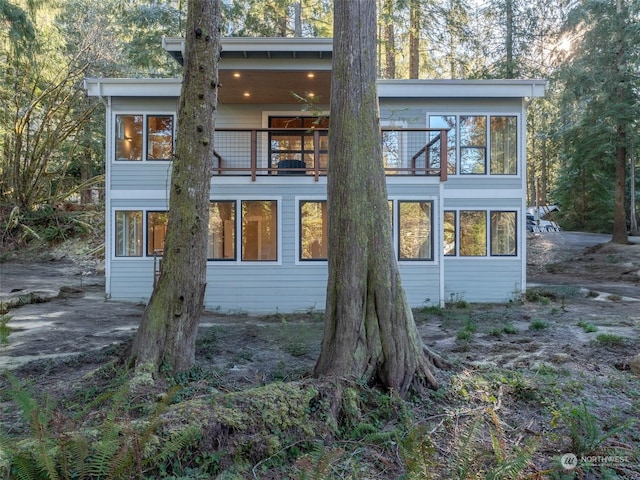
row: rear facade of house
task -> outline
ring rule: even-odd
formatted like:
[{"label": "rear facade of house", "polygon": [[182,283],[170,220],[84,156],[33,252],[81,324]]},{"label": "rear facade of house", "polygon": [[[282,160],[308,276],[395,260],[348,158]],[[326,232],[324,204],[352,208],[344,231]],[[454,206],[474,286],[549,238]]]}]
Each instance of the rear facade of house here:
[{"label": "rear facade of house", "polygon": [[[329,109],[332,39],[225,38],[219,67],[221,83],[214,140],[216,152],[211,180],[206,308],[223,311],[288,312],[324,309],[327,276],[326,177],[331,113]],[[442,305],[448,301],[503,302],[514,298],[525,289],[526,257],[525,162],[526,99],[543,95],[547,82],[539,80],[448,81],[444,80],[379,80],[378,85],[385,168],[394,242],[404,287],[411,306]],[[181,79],[101,79],[86,79],[87,94],[101,98],[106,107],[106,297],[136,302],[148,300],[161,264]],[[181,62],[182,39],[163,39],[164,48]]]}]

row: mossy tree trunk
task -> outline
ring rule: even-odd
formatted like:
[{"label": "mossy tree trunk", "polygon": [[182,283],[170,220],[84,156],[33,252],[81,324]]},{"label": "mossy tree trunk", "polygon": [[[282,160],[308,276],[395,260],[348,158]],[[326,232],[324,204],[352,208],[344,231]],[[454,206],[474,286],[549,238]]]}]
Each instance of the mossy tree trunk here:
[{"label": "mossy tree trunk", "polygon": [[220,11],[219,0],[189,0],[185,41],[184,74],[178,112],[178,127],[171,179],[168,222],[161,274],[142,318],[132,349],[131,358],[138,368],[157,372],[161,365],[174,372],[183,371],[191,367],[195,358],[195,341],[205,294],[210,181],[214,148],[213,141],[215,114],[217,106],[218,64],[220,45]]},{"label": "mossy tree trunk", "polygon": [[433,373],[434,366],[443,366],[442,360],[426,348],[419,335],[402,286],[393,246],[382,153],[376,78],[376,21],[375,0],[337,0],[334,5],[334,39],[331,105],[331,132],[329,142],[328,200],[329,272],[322,351],[315,367],[315,374],[364,379],[370,382],[377,382],[404,395],[412,384],[438,388]]}]

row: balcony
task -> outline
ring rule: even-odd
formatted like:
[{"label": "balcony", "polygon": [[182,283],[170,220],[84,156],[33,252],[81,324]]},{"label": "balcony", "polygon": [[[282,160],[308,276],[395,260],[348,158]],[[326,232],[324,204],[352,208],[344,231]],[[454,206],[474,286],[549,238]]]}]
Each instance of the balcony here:
[{"label": "balcony", "polygon": [[[215,128],[215,152],[213,176],[228,175],[251,176],[252,182],[259,176],[270,175],[292,175],[313,176],[316,181],[327,173],[328,157],[328,140],[329,130],[322,128],[273,128],[251,129]],[[391,176],[405,175],[438,177],[443,183],[447,178],[447,130],[426,128],[401,128],[383,127],[382,131],[383,141],[383,158],[386,175]]]}]

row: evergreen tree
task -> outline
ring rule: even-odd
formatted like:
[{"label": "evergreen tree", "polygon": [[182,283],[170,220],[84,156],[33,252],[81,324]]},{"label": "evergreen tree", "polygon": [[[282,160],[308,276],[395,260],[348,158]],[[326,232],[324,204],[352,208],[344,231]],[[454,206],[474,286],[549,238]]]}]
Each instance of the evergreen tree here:
[{"label": "evergreen tree", "polygon": [[567,32],[573,39],[573,50],[558,76],[564,87],[562,110],[564,161],[556,196],[571,227],[613,232],[612,242],[627,243],[626,206],[625,200],[626,170],[631,145],[638,136],[637,120],[640,116],[640,78],[637,74],[640,64],[638,46],[640,42],[640,1],[630,0],[625,4],[620,0],[595,1],[587,0],[572,12],[567,23]]}]

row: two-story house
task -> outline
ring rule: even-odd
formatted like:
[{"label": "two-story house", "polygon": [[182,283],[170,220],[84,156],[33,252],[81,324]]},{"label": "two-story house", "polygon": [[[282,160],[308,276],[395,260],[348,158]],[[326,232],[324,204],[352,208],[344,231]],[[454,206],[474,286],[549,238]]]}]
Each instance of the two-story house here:
[{"label": "two-story house", "polygon": [[[223,311],[284,312],[324,308],[327,276],[326,175],[330,115],[329,110],[332,40],[324,38],[225,38],[219,68],[221,86],[216,121],[214,171],[211,181],[206,307]],[[379,80],[378,87],[389,203],[398,262],[410,305],[440,305],[452,298],[475,302],[502,302],[513,298],[526,288],[525,145],[526,101],[544,94],[547,82],[540,80]],[[167,218],[168,197],[181,79],[140,79],[94,78],[84,81],[88,95],[101,98],[106,107],[106,296],[117,300],[142,301],[149,299],[162,252]],[[183,39],[163,39],[163,47],[178,61],[182,61]]]}]

